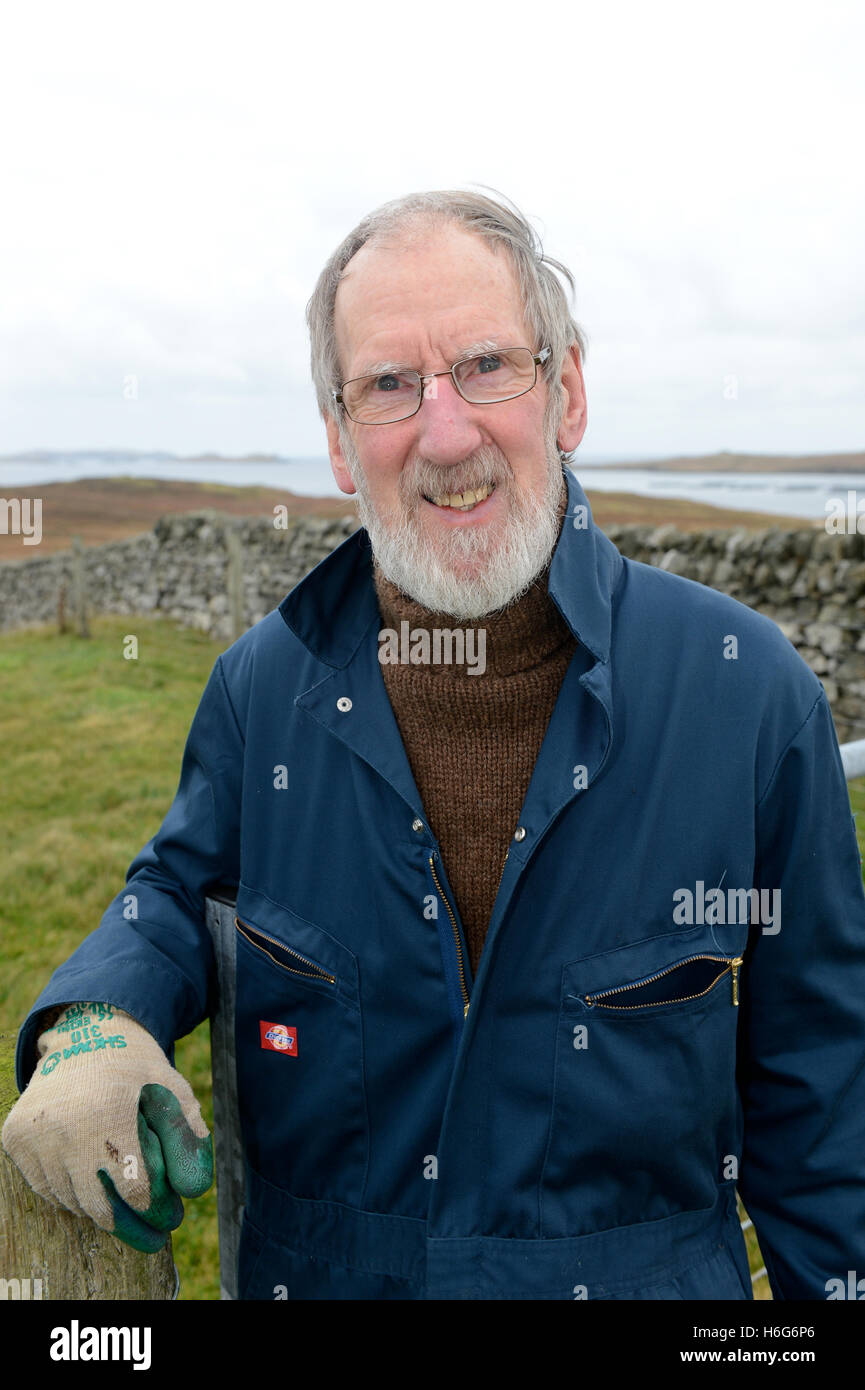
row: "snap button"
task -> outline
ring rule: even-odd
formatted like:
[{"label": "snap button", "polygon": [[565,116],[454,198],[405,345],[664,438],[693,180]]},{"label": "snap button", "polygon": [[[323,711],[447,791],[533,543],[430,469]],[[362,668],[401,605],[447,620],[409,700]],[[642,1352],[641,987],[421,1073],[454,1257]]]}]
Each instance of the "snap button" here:
[{"label": "snap button", "polygon": [[412,823],[412,829],[416,832],[421,832],[424,828],[423,821],[419,818],[415,818]]},{"label": "snap button", "polygon": [[517,829],[514,834],[514,838],[518,843],[524,840],[526,836],[526,831],[524,827],[520,826]]},{"label": "snap button", "polygon": [[352,702],[350,698],[346,697],[340,697],[337,701],[337,708],[342,712],[347,712],[351,710],[352,706]]}]

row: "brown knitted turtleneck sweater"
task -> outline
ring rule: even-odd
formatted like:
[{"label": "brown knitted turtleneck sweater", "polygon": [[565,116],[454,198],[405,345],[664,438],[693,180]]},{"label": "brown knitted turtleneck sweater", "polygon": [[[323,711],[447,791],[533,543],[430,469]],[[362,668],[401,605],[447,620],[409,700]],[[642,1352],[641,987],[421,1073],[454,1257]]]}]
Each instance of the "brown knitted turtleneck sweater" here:
[{"label": "brown knitted turtleneck sweater", "polygon": [[416,629],[471,627],[487,630],[484,674],[469,674],[469,664],[382,664],[382,675],[429,824],[440,845],[446,870],[465,929],[472,970],[476,972],[507,851],[563,678],[578,644],[548,593],[549,565],[519,602],[469,625],[419,605],[388,580],[374,564],[374,581],[384,627],[400,632],[401,621]]}]

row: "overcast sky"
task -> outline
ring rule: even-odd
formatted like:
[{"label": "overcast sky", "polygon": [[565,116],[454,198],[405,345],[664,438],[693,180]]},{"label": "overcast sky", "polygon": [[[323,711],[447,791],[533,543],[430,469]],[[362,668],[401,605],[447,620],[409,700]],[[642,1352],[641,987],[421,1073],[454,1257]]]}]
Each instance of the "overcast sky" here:
[{"label": "overcast sky", "polygon": [[43,3],[35,0],[5,13],[0,38],[0,450],[85,447],[319,454],[326,448],[309,377],[304,307],[326,256],[367,210],[414,189],[488,185],[505,192],[534,220],[548,252],[571,265],[577,280],[576,316],[587,332],[588,427],[580,456],[634,458],[722,449],[801,453],[865,448],[865,182],[863,176],[865,9],[861,4],[725,0],[723,5],[684,3],[491,4],[263,3]]}]

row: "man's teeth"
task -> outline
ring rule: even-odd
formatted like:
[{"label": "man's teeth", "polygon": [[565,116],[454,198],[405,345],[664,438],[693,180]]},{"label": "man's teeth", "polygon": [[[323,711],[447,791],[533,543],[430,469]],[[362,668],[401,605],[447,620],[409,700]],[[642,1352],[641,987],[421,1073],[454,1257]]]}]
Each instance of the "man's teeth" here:
[{"label": "man's teeth", "polygon": [[489,496],[493,490],[494,485],[486,485],[474,490],[469,489],[461,493],[447,494],[431,498],[436,505],[442,507],[449,507],[465,511],[469,510]]}]

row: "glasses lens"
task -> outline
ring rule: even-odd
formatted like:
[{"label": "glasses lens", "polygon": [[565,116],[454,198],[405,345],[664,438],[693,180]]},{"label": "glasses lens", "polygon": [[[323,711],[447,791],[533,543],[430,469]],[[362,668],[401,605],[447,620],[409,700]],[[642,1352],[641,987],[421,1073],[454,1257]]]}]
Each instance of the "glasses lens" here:
[{"label": "glasses lens", "polygon": [[525,348],[513,348],[483,354],[459,363],[455,370],[462,394],[469,402],[478,403],[501,401],[521,394],[531,389],[535,382],[535,366],[532,350]]},{"label": "glasses lens", "polygon": [[392,422],[409,416],[415,412],[420,396],[420,378],[416,372],[408,371],[399,373],[386,373],[358,378],[345,384],[342,391],[343,399],[349,414],[356,422],[374,424]]}]

